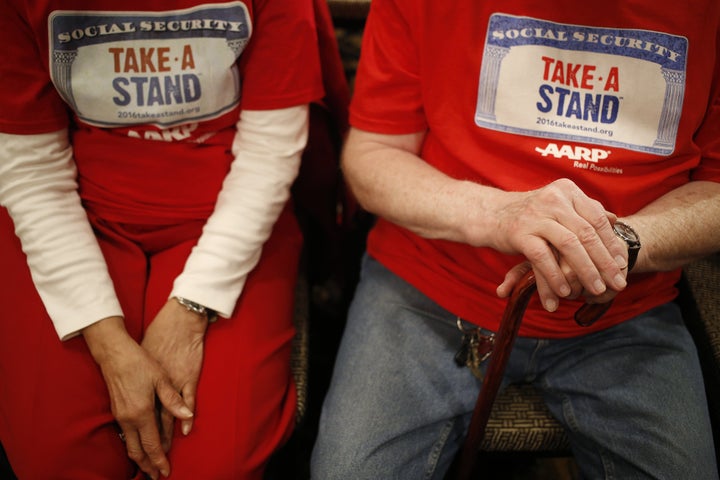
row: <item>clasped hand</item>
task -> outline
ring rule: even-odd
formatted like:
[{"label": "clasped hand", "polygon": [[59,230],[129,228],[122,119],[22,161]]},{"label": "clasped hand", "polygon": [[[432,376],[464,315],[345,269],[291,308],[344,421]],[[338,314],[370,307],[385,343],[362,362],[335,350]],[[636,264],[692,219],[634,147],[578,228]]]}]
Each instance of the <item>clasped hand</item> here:
[{"label": "clasped hand", "polygon": [[170,448],[175,418],[180,419],[182,432],[187,435],[192,427],[197,385],[202,364],[205,332],[207,327],[207,320],[181,306],[171,299],[163,307],[148,328],[141,345],[130,337],[124,327],[123,318],[111,317],[88,327],[83,332],[92,353],[100,367],[108,389],[112,412],[124,435],[128,456],[147,474],[153,479],[170,475],[170,465],[166,455]]},{"label": "clasped hand", "polygon": [[549,312],[555,312],[562,298],[573,299],[583,295],[587,303],[606,303],[626,287],[627,265],[627,245],[615,235],[612,225],[618,219],[613,213],[609,212],[597,201],[587,196],[571,180],[561,179],[539,189],[523,193],[507,192],[502,194],[495,213],[498,222],[493,247],[504,253],[524,255],[527,261],[519,264],[509,270],[496,292],[502,298],[508,297],[519,280],[530,268],[534,269],[538,293],[543,306]]}]

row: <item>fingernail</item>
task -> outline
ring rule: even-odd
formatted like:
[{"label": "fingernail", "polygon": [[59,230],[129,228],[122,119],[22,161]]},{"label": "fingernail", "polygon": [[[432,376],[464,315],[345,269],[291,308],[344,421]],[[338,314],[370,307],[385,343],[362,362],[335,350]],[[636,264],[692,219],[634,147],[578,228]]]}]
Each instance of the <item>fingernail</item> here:
[{"label": "fingernail", "polygon": [[185,422],[187,421],[183,422],[182,423],[181,427],[183,435],[187,436],[190,432],[191,428],[191,422]]},{"label": "fingernail", "polygon": [[549,299],[545,301],[545,309],[549,312],[553,312],[557,309],[558,305],[557,301],[553,299]]},{"label": "fingernail", "polygon": [[170,472],[169,471],[168,469],[161,469],[161,474],[165,477],[169,477]]},{"label": "fingernail", "polygon": [[614,279],[615,286],[619,289],[624,289],[627,284],[626,278],[621,274],[618,274]]},{"label": "fingernail", "polygon": [[192,411],[188,408],[184,406],[183,405],[180,409],[181,414],[186,417],[189,418],[193,417],[193,415]]},{"label": "fingernail", "polygon": [[563,285],[560,289],[560,293],[562,297],[566,297],[571,294],[571,290],[569,286],[567,285]]},{"label": "fingernail", "polygon": [[594,283],[594,287],[596,291],[597,295],[598,294],[604,293],[606,289],[606,285],[604,283],[601,279],[597,279]]}]

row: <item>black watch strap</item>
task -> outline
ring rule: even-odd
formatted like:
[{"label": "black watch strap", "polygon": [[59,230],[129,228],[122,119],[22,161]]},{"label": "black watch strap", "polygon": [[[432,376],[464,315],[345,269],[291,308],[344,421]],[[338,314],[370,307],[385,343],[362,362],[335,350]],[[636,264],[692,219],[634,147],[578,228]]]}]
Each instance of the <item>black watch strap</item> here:
[{"label": "black watch strap", "polygon": [[632,270],[636,263],[641,246],[641,243],[638,235],[632,227],[621,221],[616,221],[613,227],[615,234],[623,240],[625,241],[628,247],[628,271]]}]

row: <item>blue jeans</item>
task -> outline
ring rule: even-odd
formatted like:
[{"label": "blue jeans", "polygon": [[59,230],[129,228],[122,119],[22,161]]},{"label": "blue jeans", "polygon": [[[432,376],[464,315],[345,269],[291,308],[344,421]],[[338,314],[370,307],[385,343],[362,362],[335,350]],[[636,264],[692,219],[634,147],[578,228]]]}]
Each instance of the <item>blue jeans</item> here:
[{"label": "blue jeans", "polygon": [[[462,339],[453,316],[374,260],[366,257],[336,362],[331,386],[324,402],[318,438],[313,451],[311,468],[313,480],[442,479],[463,441],[479,389],[479,383],[467,368],[458,368],[453,359]],[[678,307],[670,303],[610,329],[576,338],[554,340],[519,337],[509,360],[503,384],[528,381],[541,390],[552,414],[565,426],[584,479],[718,479],[718,475],[702,376],[694,344],[684,325]]]}]

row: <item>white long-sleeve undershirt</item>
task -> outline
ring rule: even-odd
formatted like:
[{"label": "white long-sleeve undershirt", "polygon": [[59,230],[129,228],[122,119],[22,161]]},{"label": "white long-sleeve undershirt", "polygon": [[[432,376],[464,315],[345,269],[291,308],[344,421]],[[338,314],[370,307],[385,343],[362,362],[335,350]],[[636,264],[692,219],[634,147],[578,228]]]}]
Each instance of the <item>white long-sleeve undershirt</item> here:
[{"label": "white long-sleeve undershirt", "polygon": [[103,257],[77,193],[76,170],[66,130],[34,135],[0,135],[0,203],[7,208],[14,222],[16,234],[20,238],[34,283],[60,338],[67,339],[89,324],[110,316],[123,315]]},{"label": "white long-sleeve undershirt", "polygon": [[222,317],[231,315],[249,273],[257,264],[264,243],[270,235],[273,226],[289,197],[290,188],[298,173],[302,153],[307,141],[308,129],[308,106],[269,111],[243,111],[232,148],[235,159],[223,184],[214,212],[205,224],[201,238],[189,257],[184,270],[175,281],[171,296],[184,297],[217,311]]},{"label": "white long-sleeve undershirt", "polygon": [[[76,170],[67,130],[33,135],[0,134],[0,204],[8,209],[25,252],[33,281],[60,338],[64,340],[77,335],[82,328],[110,316],[123,316],[103,257],[77,193]],[[221,190],[213,213],[208,220],[198,244],[191,254],[181,275],[176,279],[171,295],[184,297],[216,310],[223,316],[230,316],[248,275],[257,263],[264,243],[289,196],[290,187],[298,172],[301,155],[306,143],[308,126],[308,106],[303,105],[284,109],[242,112],[232,149],[235,158]]]}]

